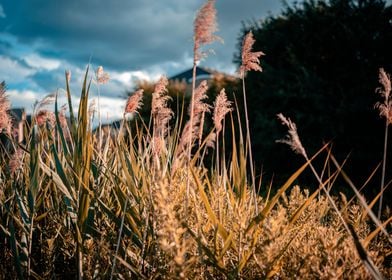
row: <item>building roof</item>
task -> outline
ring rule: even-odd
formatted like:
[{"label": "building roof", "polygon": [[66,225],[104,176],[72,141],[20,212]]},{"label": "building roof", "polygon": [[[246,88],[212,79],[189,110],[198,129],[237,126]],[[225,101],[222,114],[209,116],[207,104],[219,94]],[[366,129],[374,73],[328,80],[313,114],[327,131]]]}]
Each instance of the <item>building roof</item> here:
[{"label": "building roof", "polygon": [[[192,81],[193,72],[193,68],[188,69],[176,75],[169,78],[169,80],[175,80],[184,81],[187,83],[191,83]],[[196,79],[208,79],[212,78],[213,75],[217,72],[210,69],[204,68],[197,66],[196,69]]]},{"label": "building roof", "polygon": [[24,115],[25,111],[24,108],[13,108],[9,110],[9,114],[14,122],[19,122],[23,120]]}]

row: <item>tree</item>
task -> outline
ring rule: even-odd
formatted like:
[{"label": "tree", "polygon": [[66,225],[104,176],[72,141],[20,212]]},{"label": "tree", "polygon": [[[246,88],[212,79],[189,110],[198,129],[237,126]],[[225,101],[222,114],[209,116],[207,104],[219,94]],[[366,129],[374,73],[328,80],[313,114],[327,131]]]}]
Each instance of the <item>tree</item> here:
[{"label": "tree", "polygon": [[[384,121],[380,119],[374,105],[379,98],[374,92],[378,85],[378,68],[383,67],[390,73],[392,69],[392,8],[380,0],[341,0],[319,1],[307,0],[300,4],[286,5],[282,13],[276,16],[269,16],[267,19],[246,24],[240,34],[239,43],[247,32],[252,30],[256,41],[253,49],[262,51],[267,55],[262,59],[263,73],[249,73],[247,80],[247,93],[249,100],[249,114],[256,162],[270,178],[275,174],[275,182],[280,183],[299,166],[301,159],[292,153],[284,146],[274,142],[284,136],[285,132],[276,119],[276,114],[282,112],[294,120],[297,124],[300,136],[309,154],[316,152],[324,142],[332,140],[336,157],[342,161],[350,153],[346,169],[356,183],[363,183],[377,165],[382,160],[383,132]],[[240,51],[235,57],[235,61],[240,65]],[[303,178],[305,184],[313,182]],[[380,183],[373,178],[375,186]],[[375,187],[373,192],[377,192],[379,188]]]},{"label": "tree", "polygon": [[[177,120],[182,119],[182,124],[183,126],[189,117],[187,114],[188,107],[190,103],[191,89],[191,85],[184,82],[186,81],[170,80],[167,88],[168,92],[167,93],[171,98],[169,105],[176,116],[171,120],[173,125]],[[239,80],[232,76],[220,73],[216,73],[208,81],[208,89],[207,93],[208,97],[207,103],[212,105],[216,97],[222,88],[225,88],[229,99],[234,101],[234,95],[238,93],[240,87]],[[154,82],[144,81],[140,81],[136,87],[138,89],[143,89],[143,105],[139,112],[145,123],[148,124],[150,119],[152,96],[155,86]],[[205,131],[211,130],[212,121],[207,117],[205,125]],[[127,92],[126,95],[129,96],[133,94],[133,92]],[[181,114],[183,115],[181,119]]]}]

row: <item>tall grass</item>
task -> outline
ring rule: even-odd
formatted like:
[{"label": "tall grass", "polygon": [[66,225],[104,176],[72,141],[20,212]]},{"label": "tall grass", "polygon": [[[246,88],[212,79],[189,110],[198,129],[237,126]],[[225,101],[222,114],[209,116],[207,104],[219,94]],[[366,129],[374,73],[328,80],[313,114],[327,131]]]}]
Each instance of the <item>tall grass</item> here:
[{"label": "tall grass", "polygon": [[383,189],[385,185],[385,178],[387,155],[388,133],[389,124],[390,126],[392,119],[392,110],[391,106],[392,106],[390,98],[391,88],[391,84],[390,75],[388,74],[381,68],[379,72],[379,81],[382,85],[382,88],[378,88],[375,92],[379,92],[382,98],[384,99],[382,103],[376,103],[375,107],[379,110],[380,116],[384,117],[385,119],[384,147],[382,165],[381,184],[380,189],[380,193],[378,213],[378,219],[380,219],[382,211],[383,197]]},{"label": "tall grass", "polygon": [[[386,220],[376,219],[370,207],[359,193],[352,199],[331,196],[329,192],[338,176],[343,176],[348,184],[352,184],[339,163],[334,159],[328,143],[312,156],[308,156],[296,133],[295,127],[288,119],[290,138],[284,140],[305,156],[305,163],[281,186],[277,186],[264,197],[254,195],[255,182],[248,183],[247,174],[248,147],[243,145],[241,122],[235,124],[232,114],[235,107],[222,90],[213,104],[205,103],[206,83],[201,83],[194,91],[188,114],[191,121],[183,127],[178,119],[186,117],[184,112],[176,117],[168,107],[167,80],[162,76],[154,90],[150,125],[143,122],[136,111],[142,106],[143,91],[137,91],[128,99],[124,112],[124,119],[119,131],[93,133],[89,111],[89,97],[92,78],[88,67],[82,83],[78,113],[74,115],[69,84],[71,76],[66,72],[65,84],[70,122],[64,122],[64,110],[60,109],[56,95],[39,102],[31,124],[24,122],[26,141],[21,143],[4,129],[2,135],[8,138],[0,156],[0,278],[39,279],[56,278],[183,279],[285,279],[290,278],[329,279],[334,278],[357,279],[392,277],[390,232],[392,217],[385,211]],[[319,187],[314,193],[295,185],[296,180],[308,168],[314,170]],[[317,172],[312,164],[315,157],[324,159],[330,172]],[[201,127],[211,110],[214,127],[205,135]],[[231,150],[227,151],[223,135],[228,124],[231,130]],[[205,153],[214,153],[215,160],[208,168],[204,161]],[[0,101],[7,105],[5,90],[0,90]],[[134,114],[132,122],[126,121],[125,114]],[[54,100],[54,113],[47,110]],[[170,126],[170,118],[175,118],[174,127]],[[1,115],[1,120],[6,119],[8,115]]]}]

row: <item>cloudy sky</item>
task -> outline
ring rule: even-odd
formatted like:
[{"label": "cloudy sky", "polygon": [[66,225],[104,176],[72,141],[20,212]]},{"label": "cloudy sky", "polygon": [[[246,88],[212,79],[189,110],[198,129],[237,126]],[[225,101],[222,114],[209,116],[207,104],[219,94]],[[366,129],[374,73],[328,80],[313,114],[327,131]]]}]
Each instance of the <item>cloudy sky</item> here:
[{"label": "cloudy sky", "polygon": [[[64,88],[64,70],[70,70],[72,74],[72,89],[76,100],[80,90],[83,73],[89,62],[94,70],[101,64],[110,75],[112,81],[100,87],[102,115],[111,119],[121,116],[121,112],[124,105],[124,92],[132,89],[137,79],[155,80],[162,74],[170,76],[192,67],[192,48],[193,22],[196,12],[205,0],[114,0],[110,1],[96,0],[0,0],[0,81],[5,80],[8,86],[8,95],[14,107],[25,107],[27,111],[31,111],[33,102],[48,94],[58,91],[60,95],[64,94],[60,88]],[[235,72],[235,66],[232,62],[242,21],[265,18],[269,13],[276,14],[283,8],[281,0],[217,0],[216,4],[219,30],[218,35],[224,39],[224,44],[215,44],[211,46],[216,54],[210,56],[200,64],[229,73]],[[93,85],[92,92],[93,97],[97,95],[98,88]]]},{"label": "cloudy sky", "polygon": [[[205,0],[114,0],[110,1],[96,0],[0,0],[0,80],[5,80],[8,86],[8,95],[14,107],[24,107],[30,112],[34,101],[59,90],[59,95],[63,95],[64,81],[64,70],[71,70],[73,95],[77,96],[80,92],[81,80],[88,62],[94,70],[101,64],[110,75],[112,81],[100,87],[102,114],[110,119],[120,116],[124,102],[124,92],[133,88],[137,79],[155,80],[163,73],[169,77],[191,67],[192,63],[192,48],[193,22],[196,12]],[[216,4],[218,15],[219,35],[225,40],[224,44],[215,44],[211,46],[215,51],[215,55],[211,55],[200,64],[219,70],[231,73],[236,70],[232,62],[242,21],[264,18],[268,13],[278,13],[282,7],[281,0],[218,0]],[[93,85],[92,96],[97,95],[98,89]]]}]

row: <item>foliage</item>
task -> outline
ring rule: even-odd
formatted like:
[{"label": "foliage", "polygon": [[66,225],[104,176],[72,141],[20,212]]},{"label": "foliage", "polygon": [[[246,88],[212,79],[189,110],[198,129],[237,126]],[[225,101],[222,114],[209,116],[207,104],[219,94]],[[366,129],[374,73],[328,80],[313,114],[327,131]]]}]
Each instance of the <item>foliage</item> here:
[{"label": "foliage", "polygon": [[[243,179],[247,169],[243,148],[238,140],[242,133],[233,131],[231,158],[226,160],[223,155],[208,171],[203,164],[203,155],[208,149],[204,141],[192,158],[190,169],[191,178],[188,204],[185,204],[187,166],[184,161],[174,165],[178,152],[178,139],[181,132],[175,128],[164,137],[165,148],[155,152],[151,145],[152,136],[145,125],[140,122],[135,131],[124,121],[117,134],[104,135],[102,151],[98,151],[98,138],[92,134],[87,113],[88,77],[86,72],[78,118],[71,121],[70,127],[62,127],[57,109],[55,126],[51,126],[48,120],[43,126],[33,122],[31,130],[25,122],[25,131],[30,131],[27,143],[18,143],[12,138],[14,152],[1,155],[0,176],[0,230],[2,251],[0,257],[1,272],[7,271],[8,277],[24,277],[29,275],[35,278],[69,277],[106,278],[110,276],[128,278],[190,278],[194,279],[217,278],[228,279],[290,278],[301,275],[311,278],[328,279],[332,277],[363,278],[366,272],[352,240],[326,198],[317,191],[313,195],[297,186],[290,189],[295,179],[308,167],[309,161],[295,172],[273,197],[258,198],[257,205],[261,212],[255,217],[252,191]],[[363,210],[354,200],[349,201],[343,196],[335,201],[340,204],[340,211],[352,225],[372,259],[386,277],[392,277],[390,253],[391,245],[378,227],[372,227]],[[334,180],[340,172],[335,172],[323,179],[325,184]],[[389,231],[391,218],[382,225]],[[17,167],[10,170],[12,160],[17,160]],[[132,142],[124,142],[127,134]],[[64,133],[69,130],[69,137]]]},{"label": "foliage", "polygon": [[[243,134],[238,104],[233,108],[223,89],[218,89],[216,102],[206,103],[207,82],[202,82],[194,91],[193,103],[178,110],[175,119],[168,103],[167,79],[163,76],[152,89],[150,117],[146,123],[142,117],[128,122],[124,117],[118,129],[93,133],[89,105],[91,76],[87,67],[82,86],[78,114],[74,114],[69,85],[71,73],[66,72],[66,91],[70,122],[65,121],[64,111],[58,109],[57,96],[48,96],[36,104],[32,124],[22,121],[27,141],[19,142],[11,133],[1,133],[8,141],[0,156],[0,262],[1,278],[31,278],[40,279],[55,278],[184,279],[256,279],[265,278],[284,279],[297,277],[321,279],[339,278],[354,279],[392,277],[391,252],[391,214],[387,208],[381,221],[376,217],[371,209],[375,202],[366,203],[331,152],[331,145],[325,144],[311,159],[301,143],[294,123],[281,115],[280,119],[289,129],[289,136],[282,141],[304,154],[305,162],[271,193],[271,188],[265,190],[266,196],[256,196],[247,176],[249,170],[248,153]],[[315,174],[318,188],[312,193],[293,184],[308,167]],[[344,195],[332,197],[330,192],[340,174],[356,192],[356,196],[349,199]],[[135,115],[141,104],[138,96],[125,108]],[[314,160],[321,160],[325,168],[318,170]],[[54,113],[46,109],[54,99]],[[214,154],[206,165],[207,154]],[[194,111],[194,123],[188,121]],[[211,126],[203,124],[210,119]],[[228,138],[231,144],[225,145]]]},{"label": "foliage", "polygon": [[[240,44],[244,35],[251,29],[256,40],[254,49],[263,51],[263,74],[249,73],[246,80],[247,96],[252,101],[249,105],[249,115],[254,149],[254,157],[258,165],[262,165],[267,178],[273,177],[276,182],[281,182],[283,175],[292,173],[300,159],[296,156],[287,155],[287,149],[273,142],[283,133],[275,120],[276,113],[285,112],[301,124],[300,131],[310,132],[304,140],[304,145],[311,151],[315,151],[324,142],[333,141],[335,154],[341,161],[349,155],[347,167],[349,174],[355,174],[357,184],[365,180],[382,159],[383,122],[377,115],[374,105],[378,99],[377,95],[371,93],[378,87],[377,76],[379,67],[386,67],[387,73],[391,71],[392,54],[390,50],[392,43],[392,8],[380,0],[351,0],[313,1],[308,0],[287,6],[280,15],[271,16],[266,19],[247,23],[241,33],[236,61],[241,66]],[[315,181],[308,179],[313,175],[309,174],[301,183],[311,185]],[[389,171],[387,175],[387,182],[392,175]],[[373,188],[373,196],[379,188]]]}]

